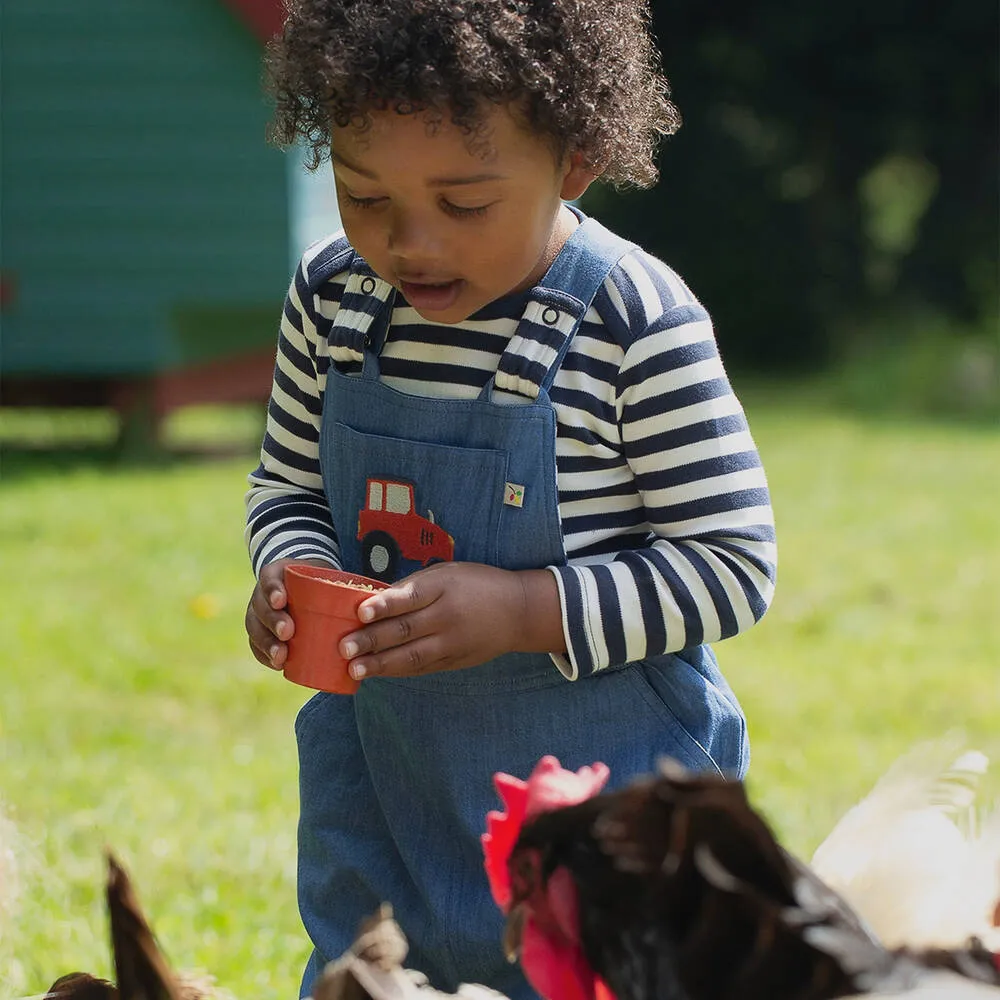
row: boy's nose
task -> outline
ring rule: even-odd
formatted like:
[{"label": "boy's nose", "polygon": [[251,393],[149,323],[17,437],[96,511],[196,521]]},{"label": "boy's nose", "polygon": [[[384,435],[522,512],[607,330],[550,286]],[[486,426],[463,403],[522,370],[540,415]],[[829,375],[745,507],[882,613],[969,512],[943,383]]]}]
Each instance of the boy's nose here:
[{"label": "boy's nose", "polygon": [[408,260],[417,259],[434,259],[437,255],[439,241],[428,221],[415,213],[397,211],[392,214],[388,232],[388,251],[395,257]]}]

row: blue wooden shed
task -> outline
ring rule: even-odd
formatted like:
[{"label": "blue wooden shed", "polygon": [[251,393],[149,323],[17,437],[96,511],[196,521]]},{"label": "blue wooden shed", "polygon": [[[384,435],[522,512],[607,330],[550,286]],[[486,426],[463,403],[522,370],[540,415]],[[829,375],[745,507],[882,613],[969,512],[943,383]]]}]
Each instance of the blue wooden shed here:
[{"label": "blue wooden shed", "polygon": [[261,85],[262,41],[280,27],[280,0],[4,0],[0,10],[3,49],[2,238],[0,313],[0,404],[111,404],[125,411],[141,403],[157,416],[188,402],[267,398],[278,318],[289,273],[289,244],[296,227],[289,207],[305,203],[289,194],[289,158],[264,142],[269,110]]}]

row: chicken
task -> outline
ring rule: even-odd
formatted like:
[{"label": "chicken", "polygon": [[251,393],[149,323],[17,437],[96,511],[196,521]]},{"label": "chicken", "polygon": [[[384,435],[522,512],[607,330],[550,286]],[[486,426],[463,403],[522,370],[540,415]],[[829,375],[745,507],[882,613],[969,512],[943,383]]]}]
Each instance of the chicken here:
[{"label": "chicken", "polygon": [[421,973],[403,968],[408,946],[402,931],[392,918],[391,906],[384,904],[378,912],[365,921],[352,948],[337,960],[327,965],[313,989],[313,1000],[507,1000],[502,994],[476,984],[461,984],[456,994],[445,994],[431,987]]},{"label": "chicken", "polygon": [[60,977],[49,989],[45,996],[62,1000],[225,1000],[225,994],[216,991],[206,977],[177,975],[168,965],[144,916],[126,872],[114,857],[108,854],[108,876],[106,893],[112,949],[117,985],[85,973],[76,972]]},{"label": "chicken", "polygon": [[118,1000],[119,994],[113,983],[86,973],[74,972],[61,977],[51,985],[44,996],[49,1000]]},{"label": "chicken", "polygon": [[[107,901],[117,985],[83,972],[74,972],[59,978],[39,1000],[231,1000],[231,995],[216,988],[208,978],[173,972],[167,963],[142,912],[125,870],[112,856],[108,857]],[[462,985],[455,996],[432,989],[421,973],[403,968],[408,946],[401,930],[393,921],[391,907],[387,904],[364,923],[352,948],[338,960],[328,965],[315,986],[313,1000],[507,1000],[502,995],[480,985]]]},{"label": "chicken", "polygon": [[1000,815],[995,812],[982,822],[976,814],[976,793],[989,761],[978,751],[959,753],[961,746],[955,737],[919,746],[895,763],[863,801],[849,811],[815,852],[811,864],[816,873],[846,898],[887,946],[952,947],[976,935],[997,951],[999,947],[997,901],[1000,897]]},{"label": "chicken", "polygon": [[[1000,983],[993,956],[974,941],[967,948],[929,953],[886,949],[842,898],[779,846],[769,828],[749,805],[741,782],[688,774],[674,764],[665,764],[662,773],[617,792],[599,794],[607,773],[602,766],[566,773],[554,758],[543,759],[527,782],[499,775],[496,786],[507,810],[489,815],[483,840],[487,873],[496,902],[508,915],[508,945],[536,989],[548,1000],[598,1000],[609,995],[621,1000],[819,1000],[852,995],[911,991],[930,981],[931,969],[950,970],[961,984],[967,979]],[[558,807],[560,786],[565,788],[564,805]]]},{"label": "chicken", "polygon": [[371,995],[372,985],[368,980],[370,976],[378,977],[380,973],[392,978],[396,970],[401,970],[408,950],[408,945],[401,930],[392,918],[392,907],[384,903],[377,913],[364,922],[351,949],[338,960],[325,968],[313,991],[313,1000],[358,1000]]}]

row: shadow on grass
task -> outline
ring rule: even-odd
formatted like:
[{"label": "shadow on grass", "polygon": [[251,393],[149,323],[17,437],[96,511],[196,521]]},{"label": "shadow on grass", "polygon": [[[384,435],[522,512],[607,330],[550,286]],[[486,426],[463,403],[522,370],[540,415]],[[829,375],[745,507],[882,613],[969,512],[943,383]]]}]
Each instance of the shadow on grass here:
[{"label": "shadow on grass", "polygon": [[141,455],[124,453],[114,445],[64,445],[41,447],[5,443],[0,446],[0,485],[65,476],[93,474],[114,476],[143,471],[166,470],[196,463],[216,462],[242,458],[246,460],[247,473],[257,462],[257,452],[245,446],[164,447]]},{"label": "shadow on grass", "polygon": [[0,483],[84,472],[97,472],[110,475],[137,470],[162,469],[190,463],[246,458],[248,466],[254,463],[263,430],[262,414],[258,408],[234,407],[202,407],[178,412],[163,422],[156,437],[146,433],[124,433],[116,417],[108,411],[24,410],[0,409]]},{"label": "shadow on grass", "polygon": [[245,458],[249,469],[256,459],[256,449],[243,445],[165,446],[141,453],[131,452],[114,444],[69,444],[41,445],[5,442],[0,445],[0,483],[10,483],[24,480],[93,472],[111,475],[151,469],[167,469],[198,462],[209,462]]}]

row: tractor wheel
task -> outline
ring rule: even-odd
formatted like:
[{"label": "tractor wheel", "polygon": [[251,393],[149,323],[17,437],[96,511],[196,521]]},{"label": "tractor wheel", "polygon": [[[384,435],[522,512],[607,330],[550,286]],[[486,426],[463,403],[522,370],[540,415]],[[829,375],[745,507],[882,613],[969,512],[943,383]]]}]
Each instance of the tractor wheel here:
[{"label": "tractor wheel", "polygon": [[395,581],[399,562],[399,549],[393,538],[385,532],[373,531],[364,536],[362,540],[362,565],[364,573],[383,582],[391,583]]}]

